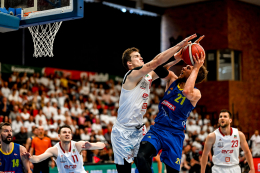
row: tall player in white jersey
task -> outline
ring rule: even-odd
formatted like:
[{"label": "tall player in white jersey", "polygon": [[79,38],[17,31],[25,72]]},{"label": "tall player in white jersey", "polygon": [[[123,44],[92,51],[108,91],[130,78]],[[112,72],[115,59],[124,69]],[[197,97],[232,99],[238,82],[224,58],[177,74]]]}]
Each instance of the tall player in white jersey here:
[{"label": "tall player in white jersey", "polygon": [[232,120],[231,113],[227,110],[221,110],[219,117],[218,124],[219,122],[220,127],[213,132],[209,134],[207,138],[204,146],[204,150],[202,155],[201,166],[201,173],[205,173],[206,165],[208,161],[208,154],[213,146],[213,161],[214,165],[212,168],[212,173],[240,173],[241,171],[239,165],[239,147],[241,147],[244,152],[246,158],[249,165],[250,169],[249,173],[253,173],[255,172],[252,155],[249,149],[245,136],[242,132],[235,128],[230,127]]},{"label": "tall player in white jersey", "polygon": [[81,154],[79,153],[83,150],[90,150],[101,149],[105,147],[105,144],[100,142],[94,143],[90,143],[85,141],[81,141],[77,142],[71,140],[72,138],[72,131],[70,127],[71,126],[66,125],[62,126],[61,126],[59,130],[59,134],[60,142],[56,144],[56,145],[52,147],[47,149],[43,154],[36,156],[35,155],[31,156],[29,152],[23,153],[23,156],[33,163],[37,163],[47,159],[47,158],[52,157],[57,157],[55,161],[57,165],[58,171],[61,173],[85,173],[86,171],[84,170],[83,163],[83,159]]},{"label": "tall player in white jersey", "polygon": [[143,123],[143,116],[147,110],[148,100],[150,93],[151,82],[159,77],[164,79],[169,74],[168,70],[162,67],[162,64],[169,60],[178,50],[189,44],[192,39],[196,37],[196,34],[193,35],[188,37],[181,42],[175,46],[157,55],[154,59],[149,62],[145,64],[140,54],[138,49],[134,48],[130,48],[124,51],[122,59],[123,64],[126,69],[129,70],[126,74],[123,80],[119,104],[118,115],[117,120],[113,127],[111,135],[111,140],[114,153],[115,162],[117,169],[119,173],[131,173],[131,164],[134,159],[137,155],[141,140],[146,132],[145,127]]}]

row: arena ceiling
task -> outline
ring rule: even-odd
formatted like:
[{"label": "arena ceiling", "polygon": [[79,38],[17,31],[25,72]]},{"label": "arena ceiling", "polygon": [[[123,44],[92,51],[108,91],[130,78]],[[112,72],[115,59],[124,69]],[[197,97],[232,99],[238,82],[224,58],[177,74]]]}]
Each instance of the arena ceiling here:
[{"label": "arena ceiling", "polygon": [[[182,5],[195,3],[205,1],[211,1],[209,0],[103,0],[105,1],[117,3],[122,5],[130,1],[136,1],[137,6],[141,7],[140,6],[140,5],[145,4],[162,8],[166,8],[176,6]],[[260,0],[238,0],[241,1],[252,4],[260,6]]]}]

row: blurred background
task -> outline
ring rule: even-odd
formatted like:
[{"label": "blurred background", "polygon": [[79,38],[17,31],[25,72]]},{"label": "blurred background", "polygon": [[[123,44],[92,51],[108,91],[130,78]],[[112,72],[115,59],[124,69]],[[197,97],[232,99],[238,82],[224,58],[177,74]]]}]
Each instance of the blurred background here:
[{"label": "blurred background", "polygon": [[[255,0],[137,0],[86,0],[84,4],[84,18],[70,21],[63,22],[54,42],[54,57],[33,58],[34,49],[31,35],[28,28],[6,33],[0,33],[1,43],[0,69],[1,73],[0,80],[0,122],[12,122],[14,132],[14,141],[25,146],[30,150],[31,140],[38,133],[37,127],[44,126],[45,135],[51,138],[53,146],[57,141],[57,131],[60,125],[67,124],[71,126],[74,134],[73,140],[101,141],[106,143],[106,149],[83,152],[84,161],[86,165],[113,165],[113,157],[110,138],[111,129],[116,119],[122,79],[126,71],[122,65],[121,58],[124,50],[131,47],[138,48],[145,62],[149,61],[161,52],[175,45],[186,37],[194,33],[207,36],[200,42],[206,52],[206,59],[205,64],[209,72],[207,80],[196,86],[202,92],[202,97],[196,108],[191,114],[188,120],[183,152],[186,157],[186,165],[182,165],[182,172],[199,172],[201,154],[206,136],[218,127],[218,114],[221,109],[229,109],[233,115],[232,127],[239,128],[245,135],[256,158],[260,152],[260,142],[258,131],[260,123],[260,106],[258,102],[260,98],[259,66],[260,62],[260,33],[260,1]],[[165,83],[159,79],[152,84],[149,106],[144,117],[144,122],[148,130],[154,122],[158,109],[158,104],[164,93]],[[183,61],[171,68],[178,76],[182,67],[186,65]],[[245,173],[248,168],[246,162],[241,151],[240,163]],[[50,169],[55,170],[55,164],[50,161]],[[159,172],[157,163],[155,158],[155,172]],[[105,169],[115,172],[115,167]],[[213,164],[209,161],[208,172]],[[100,167],[95,170],[106,170]]]}]

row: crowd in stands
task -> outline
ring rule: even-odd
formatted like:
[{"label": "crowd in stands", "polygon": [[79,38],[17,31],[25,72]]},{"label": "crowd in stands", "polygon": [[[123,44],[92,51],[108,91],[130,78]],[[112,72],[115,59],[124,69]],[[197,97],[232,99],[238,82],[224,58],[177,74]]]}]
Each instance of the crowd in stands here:
[{"label": "crowd in stands", "polygon": [[[111,133],[112,127],[116,120],[121,88],[121,82],[116,82],[111,79],[106,82],[101,82],[89,81],[89,78],[83,77],[79,80],[71,80],[69,76],[55,74],[48,76],[37,73],[31,74],[14,72],[4,77],[0,77],[0,122],[8,122],[12,123],[13,134],[15,142],[25,146],[29,152],[31,146],[31,142],[34,136],[37,136],[39,126],[43,126],[45,131],[45,135],[51,139],[53,145],[58,142],[58,128],[65,124],[69,125],[72,129],[73,133],[73,141],[84,140],[92,142],[100,141],[105,143],[106,147],[102,150],[84,151],[83,154],[84,163],[112,163],[114,158],[111,143]],[[183,172],[199,172],[200,160],[204,142],[208,134],[214,131],[218,127],[212,125],[209,115],[202,117],[195,108],[191,113],[186,124],[185,138],[181,166]],[[150,126],[154,124],[154,120],[158,111],[158,105],[160,100],[164,94],[164,86],[153,84],[151,88],[151,93],[149,99],[149,103],[146,114],[144,116],[144,122],[148,131]],[[207,171],[212,165],[212,161],[210,157]]]}]

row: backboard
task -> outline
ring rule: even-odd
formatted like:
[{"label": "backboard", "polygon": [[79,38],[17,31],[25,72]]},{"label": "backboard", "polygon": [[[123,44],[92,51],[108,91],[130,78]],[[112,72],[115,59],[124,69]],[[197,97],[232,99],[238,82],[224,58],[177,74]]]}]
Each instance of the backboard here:
[{"label": "backboard", "polygon": [[61,21],[72,20],[83,17],[84,9],[84,1],[82,0],[1,0],[1,8],[5,8],[8,12],[14,11],[15,16],[16,16],[20,17],[20,21],[19,28],[21,28],[39,25]]}]

